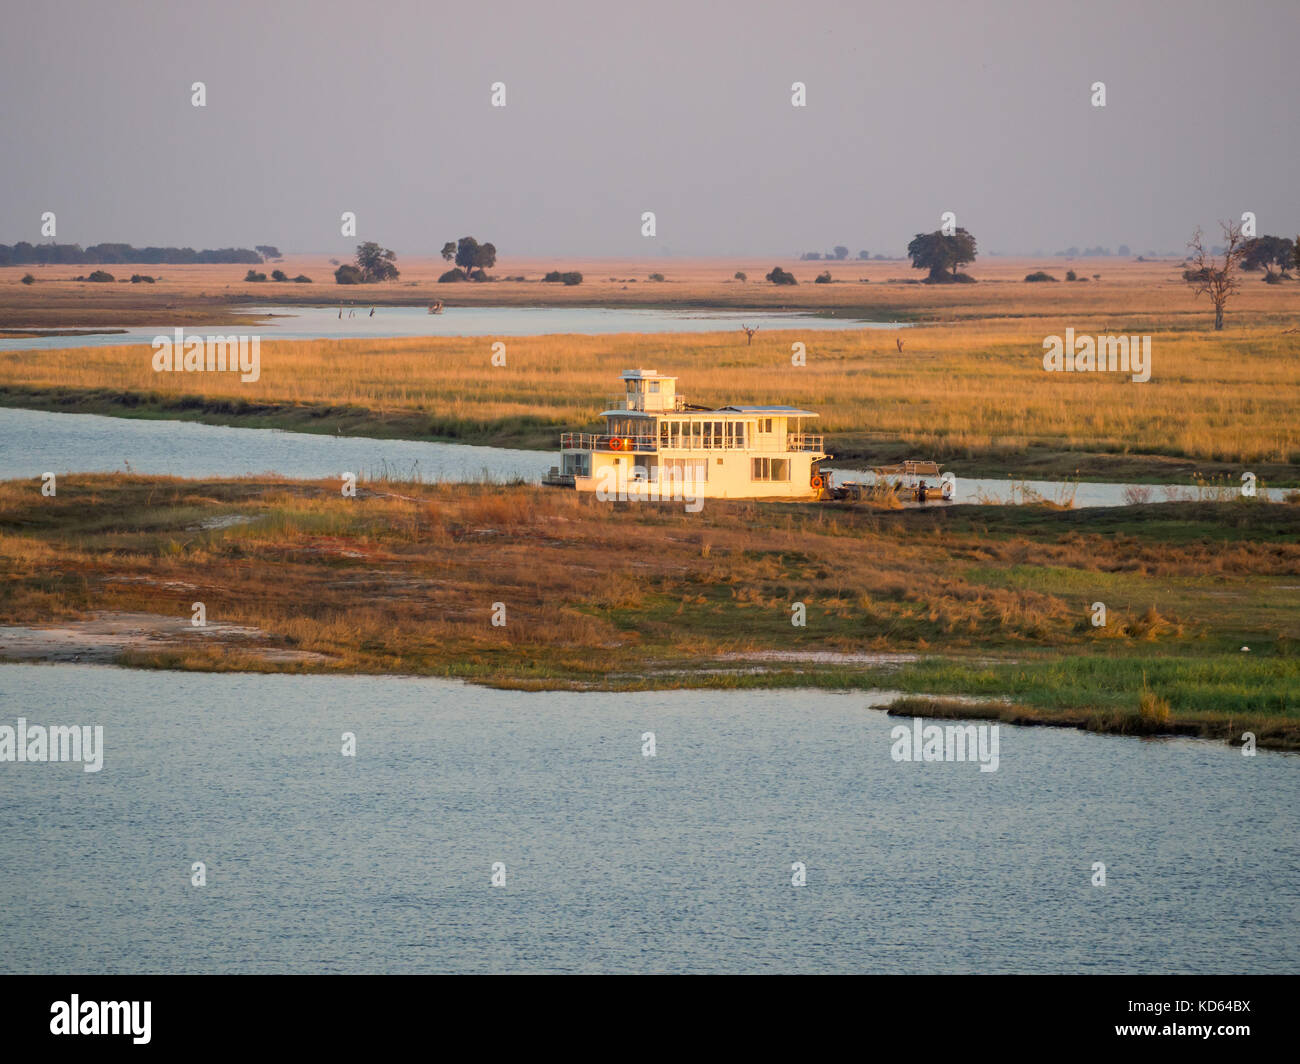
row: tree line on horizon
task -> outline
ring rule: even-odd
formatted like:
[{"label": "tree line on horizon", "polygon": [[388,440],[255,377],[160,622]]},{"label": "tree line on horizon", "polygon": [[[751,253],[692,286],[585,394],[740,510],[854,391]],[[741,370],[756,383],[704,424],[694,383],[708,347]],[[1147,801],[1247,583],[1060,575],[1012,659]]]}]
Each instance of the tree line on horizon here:
[{"label": "tree line on horizon", "polygon": [[[160,264],[173,265],[196,264],[260,264],[265,260],[261,251],[245,248],[230,248],[197,250],[187,247],[152,247],[137,248],[127,243],[102,243],[83,248],[78,244],[35,244],[21,241],[13,245],[0,244],[0,265],[121,264]],[[277,249],[264,244],[264,250],[276,252],[272,257],[279,257]]]}]

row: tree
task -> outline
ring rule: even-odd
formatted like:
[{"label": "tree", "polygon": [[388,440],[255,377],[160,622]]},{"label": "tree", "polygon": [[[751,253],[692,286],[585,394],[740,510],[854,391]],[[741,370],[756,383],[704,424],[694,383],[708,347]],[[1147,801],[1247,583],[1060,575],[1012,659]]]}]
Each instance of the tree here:
[{"label": "tree", "polygon": [[747,281],[747,276],[744,272],[738,271],[734,275],[734,279],[742,282],[742,283]]},{"label": "tree", "polygon": [[835,260],[846,260],[849,253],[849,249],[846,246],[836,245],[833,249]]},{"label": "tree", "polygon": [[870,260],[870,255],[869,251],[865,250],[860,250],[858,254],[858,260]]},{"label": "tree", "polygon": [[1267,275],[1271,276],[1273,267],[1277,265],[1284,274],[1292,264],[1294,245],[1290,239],[1267,235],[1244,241],[1241,263],[1241,270],[1251,271],[1264,268]]},{"label": "tree", "polygon": [[1206,250],[1202,231],[1198,226],[1189,242],[1189,267],[1184,273],[1184,279],[1192,288],[1195,296],[1208,295],[1215,309],[1215,330],[1222,330],[1225,306],[1238,287],[1237,272],[1245,251],[1240,224],[1236,222],[1219,222],[1226,244],[1220,249]]},{"label": "tree", "polygon": [[940,230],[927,234],[918,234],[908,245],[907,252],[914,268],[930,270],[928,280],[932,282],[942,282],[957,278],[962,265],[975,261],[977,252],[975,237],[963,228],[958,228],[954,235],[944,235]]},{"label": "tree", "polygon": [[289,279],[286,273],[281,270],[277,269],[272,272],[271,279],[277,282],[287,282]]},{"label": "tree", "polygon": [[794,285],[798,283],[792,274],[777,266],[766,275],[766,279],[772,283],[778,285]]},{"label": "tree", "polygon": [[396,280],[400,274],[395,265],[395,253],[391,250],[382,248],[376,242],[367,242],[356,246],[355,266],[361,275],[361,281],[355,283],[375,283]]},{"label": "tree", "polygon": [[258,245],[254,248],[264,259],[269,260],[283,258],[277,247],[270,245]]},{"label": "tree", "polygon": [[267,279],[267,274],[250,269],[244,278],[245,282],[265,282]]},{"label": "tree", "polygon": [[455,242],[446,242],[441,249],[441,257],[446,261],[451,262],[455,258],[457,250],[457,246]]},{"label": "tree", "polygon": [[343,264],[336,269],[334,274],[336,283],[341,285],[348,284],[359,284],[364,283],[364,275],[360,269],[350,264]]},{"label": "tree", "polygon": [[1300,272],[1300,234],[1298,234],[1293,243],[1292,254],[1292,266]]},{"label": "tree", "polygon": [[483,271],[495,265],[496,249],[490,242],[480,245],[475,238],[468,236],[459,239],[454,259],[456,265],[462,268],[467,276],[472,278],[475,271]]}]

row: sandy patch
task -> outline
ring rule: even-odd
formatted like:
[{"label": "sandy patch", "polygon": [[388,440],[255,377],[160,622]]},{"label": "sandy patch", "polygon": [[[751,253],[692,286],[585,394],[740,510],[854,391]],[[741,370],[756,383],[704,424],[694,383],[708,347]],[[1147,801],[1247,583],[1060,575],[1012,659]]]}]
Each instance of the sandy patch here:
[{"label": "sandy patch", "polygon": [[272,636],[259,628],[211,621],[203,628],[192,627],[190,618],[144,613],[101,613],[86,619],[47,626],[0,626],[0,659],[33,661],[113,663],[124,651],[155,651],[193,647],[197,642],[220,644],[258,655],[266,661],[275,663],[320,662],[329,660],[322,654],[258,645]]}]

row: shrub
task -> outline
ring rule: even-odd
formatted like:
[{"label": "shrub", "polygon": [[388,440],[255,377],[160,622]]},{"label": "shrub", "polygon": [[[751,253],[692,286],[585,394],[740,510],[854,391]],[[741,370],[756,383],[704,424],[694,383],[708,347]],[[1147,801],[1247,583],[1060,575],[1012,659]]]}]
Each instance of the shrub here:
[{"label": "shrub", "polygon": [[653,273],[649,275],[648,280],[654,282],[661,282],[665,281],[665,276],[661,273]]},{"label": "shrub", "polygon": [[1078,281],[1078,276],[1074,270],[1068,270],[1066,276],[1066,281],[1069,282]]},{"label": "shrub", "polygon": [[35,283],[36,279],[31,273],[27,273],[21,278],[21,283],[28,285]]},{"label": "shrub", "polygon": [[244,281],[247,282],[265,282],[267,279],[267,274],[250,269],[245,276]]},{"label": "shrub", "polygon": [[821,284],[827,284],[832,282],[830,271],[828,270],[820,274],[816,277],[814,283]]},{"label": "shrub", "polygon": [[155,282],[155,278],[149,275],[133,274],[130,279],[130,282],[134,284],[143,283],[153,284]]},{"label": "shrub", "polygon": [[96,270],[89,275],[86,279],[92,282],[113,282],[115,279],[113,275],[103,270]]},{"label": "shrub", "polygon": [[1025,282],[1056,282],[1059,280],[1044,271],[1039,271],[1026,275]]},{"label": "shrub", "polygon": [[577,285],[582,282],[583,276],[580,272],[574,271],[563,272],[559,271],[550,271],[543,278],[543,282],[562,283],[569,286]]},{"label": "shrub", "polygon": [[1138,715],[1142,723],[1149,727],[1156,727],[1168,724],[1171,716],[1171,708],[1167,700],[1150,691],[1147,687],[1144,672],[1142,690],[1140,695]]},{"label": "shrub", "polygon": [[766,276],[766,280],[777,285],[796,285],[797,281],[792,274],[784,270],[779,266],[773,268]]},{"label": "shrub", "polygon": [[461,282],[467,280],[466,276],[462,270],[458,268],[454,268],[441,274],[438,279],[438,283],[444,283]]},{"label": "shrub", "polygon": [[747,282],[747,275],[743,272],[738,271],[734,275],[734,279],[743,282]]},{"label": "shrub", "polygon": [[277,282],[287,282],[289,279],[286,273],[281,270],[277,269],[272,272],[271,279]]},{"label": "shrub", "polygon": [[334,275],[336,283],[342,285],[353,285],[363,283],[363,278],[362,271],[354,265],[348,264],[342,264],[335,270]]},{"label": "shrub", "polygon": [[301,274],[292,279],[294,283],[313,283],[311,278],[310,278],[305,275]]}]

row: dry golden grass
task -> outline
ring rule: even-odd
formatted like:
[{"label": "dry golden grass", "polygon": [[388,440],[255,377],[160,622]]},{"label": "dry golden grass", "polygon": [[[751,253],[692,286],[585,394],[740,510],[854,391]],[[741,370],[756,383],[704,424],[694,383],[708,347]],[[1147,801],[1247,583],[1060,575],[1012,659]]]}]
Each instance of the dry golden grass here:
[{"label": "dry golden grass", "polygon": [[[640,365],[679,375],[679,389],[693,403],[790,403],[821,412],[820,430],[832,435],[830,450],[860,451],[867,440],[901,441],[914,451],[941,458],[1039,447],[1116,455],[1144,453],[1218,462],[1300,464],[1300,337],[1273,326],[1235,329],[1224,333],[1163,330],[1153,333],[1152,379],[1139,384],[1120,374],[1051,374],[1042,369],[1043,336],[1066,329],[1067,322],[976,322],[899,331],[761,332],[750,347],[732,333],[520,337],[507,339],[507,368],[490,366],[492,338],[263,342],[260,380],[243,384],[236,374],[154,373],[148,346],[0,353],[0,383],[27,388],[95,390],[155,397],[361,407],[380,417],[428,415],[429,425],[506,423],[530,418],[574,428],[590,424],[618,388],[621,369]],[[807,344],[807,366],[789,365],[794,342]],[[1101,325],[1074,318],[1075,329],[1101,331]],[[1119,320],[1110,329],[1142,327]]]},{"label": "dry golden grass", "polygon": [[[1035,508],[886,511],[832,506],[711,503],[696,515],[675,506],[602,505],[586,495],[524,486],[370,485],[344,500],[336,483],[246,479],[204,482],[113,475],[68,477],[54,499],[41,496],[35,482],[0,482],[0,624],[41,624],[104,611],[188,619],[193,601],[205,602],[209,622],[257,627],[278,659],[236,639],[220,645],[176,631],[163,649],[127,651],[129,663],[168,668],[433,673],[523,686],[627,686],[817,684],[1014,696],[1016,703],[1055,707],[1044,719],[1124,731],[1205,725],[1216,735],[1240,734],[1241,724],[1300,746],[1293,692],[1300,625],[1291,588],[1300,572],[1300,518],[1293,507],[1259,502],[1185,503],[1084,514]],[[821,654],[906,651],[944,654],[883,678],[854,663],[784,666],[758,673],[742,659],[773,650]],[[1089,605],[1100,596],[1108,605],[1107,625],[1093,628]],[[807,626],[790,625],[792,602],[806,604]],[[496,602],[507,604],[506,626],[489,622]],[[205,528],[207,520],[235,515],[246,522]]]}]

